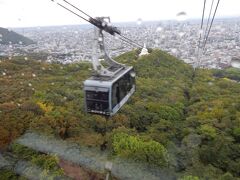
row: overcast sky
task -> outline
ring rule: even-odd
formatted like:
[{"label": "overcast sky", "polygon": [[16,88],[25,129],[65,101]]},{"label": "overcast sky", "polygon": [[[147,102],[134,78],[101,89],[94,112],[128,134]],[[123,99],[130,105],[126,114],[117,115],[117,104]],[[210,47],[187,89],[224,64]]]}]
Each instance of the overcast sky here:
[{"label": "overcast sky", "polygon": [[[112,21],[112,22],[137,21],[140,17],[143,21],[154,20],[176,19],[176,14],[183,11],[187,13],[187,18],[201,18],[203,3],[204,0],[67,0],[70,2],[78,6],[78,7],[92,16],[110,16]],[[58,6],[50,0],[0,0],[0,27],[23,27],[56,25],[77,24],[85,23],[84,21],[75,16]],[[217,17],[232,16],[240,16],[240,0],[221,0],[218,8]],[[207,0],[207,7],[206,12],[208,14],[212,0]],[[62,2],[62,0],[58,0],[58,2]]]}]

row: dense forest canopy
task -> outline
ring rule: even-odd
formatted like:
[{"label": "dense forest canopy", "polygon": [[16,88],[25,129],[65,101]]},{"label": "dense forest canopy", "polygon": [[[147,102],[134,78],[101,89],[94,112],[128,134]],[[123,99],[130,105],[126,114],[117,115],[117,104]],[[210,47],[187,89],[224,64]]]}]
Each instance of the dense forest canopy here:
[{"label": "dense forest canopy", "polygon": [[[10,151],[32,161],[48,170],[53,168],[47,166],[46,161],[50,161],[57,166],[57,158],[42,154],[36,155],[36,152],[16,144],[8,145],[26,132],[31,131],[49,135],[86,146],[110,151],[113,157],[121,157],[162,169],[166,168],[172,170],[178,179],[237,179],[240,175],[240,85],[238,81],[240,80],[239,70],[235,69],[217,70],[194,69],[189,65],[166,53],[159,50],[153,50],[150,54],[138,58],[138,51],[134,50],[117,57],[117,61],[134,66],[136,73],[137,90],[128,103],[120,110],[118,114],[110,118],[84,113],[83,88],[83,81],[91,75],[91,63],[76,63],[67,65],[55,64],[49,64],[29,58],[17,57],[10,60],[1,60],[0,68],[0,149]],[[0,177],[15,177],[14,172],[4,169],[0,171]],[[60,168],[53,170],[58,174],[64,174]]]}]

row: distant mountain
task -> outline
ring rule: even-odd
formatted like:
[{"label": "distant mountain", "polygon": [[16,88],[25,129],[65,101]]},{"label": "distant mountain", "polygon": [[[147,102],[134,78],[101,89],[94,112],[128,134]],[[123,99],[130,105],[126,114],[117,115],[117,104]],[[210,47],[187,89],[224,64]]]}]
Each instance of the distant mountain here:
[{"label": "distant mountain", "polygon": [[20,43],[24,45],[27,45],[34,44],[34,41],[17,33],[7,29],[3,28],[0,27],[0,44],[9,44],[11,42],[13,44],[20,44]]}]

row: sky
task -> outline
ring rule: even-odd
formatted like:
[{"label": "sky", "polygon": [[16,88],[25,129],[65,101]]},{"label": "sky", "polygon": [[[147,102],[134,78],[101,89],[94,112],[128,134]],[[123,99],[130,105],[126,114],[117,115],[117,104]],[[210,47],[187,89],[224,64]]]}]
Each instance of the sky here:
[{"label": "sky", "polygon": [[[187,14],[187,18],[191,19],[194,18],[201,18],[203,5],[204,0],[116,0],[67,0],[69,1],[93,17],[100,16],[110,16],[112,22],[121,22],[136,21],[141,18],[143,22],[148,21],[163,20],[176,19],[178,13],[183,11]],[[58,6],[58,5],[50,0],[0,0],[0,27],[27,27],[59,25],[80,24],[85,24],[86,22]],[[240,16],[240,0],[221,0],[219,6],[216,17],[236,16]],[[206,16],[208,16],[212,0],[207,0],[206,9]],[[61,0],[54,0],[60,3],[64,1]],[[214,0],[215,4],[218,0]]]}]

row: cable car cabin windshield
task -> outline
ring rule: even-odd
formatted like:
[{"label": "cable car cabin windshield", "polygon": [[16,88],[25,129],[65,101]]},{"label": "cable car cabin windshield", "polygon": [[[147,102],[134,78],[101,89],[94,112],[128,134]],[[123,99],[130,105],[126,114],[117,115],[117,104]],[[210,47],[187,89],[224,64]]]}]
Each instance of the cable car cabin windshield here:
[{"label": "cable car cabin windshield", "polygon": [[104,92],[90,91],[86,91],[86,99],[87,107],[88,109],[86,110],[90,111],[93,110],[101,112],[108,112],[109,110],[109,92]]},{"label": "cable car cabin windshield", "polygon": [[94,77],[94,76],[90,78],[84,82],[85,98],[85,108],[87,112],[100,114],[107,115],[114,115],[127,101],[130,97],[135,91],[135,73],[132,67],[128,67],[124,69],[115,77],[109,78],[111,77]]}]

